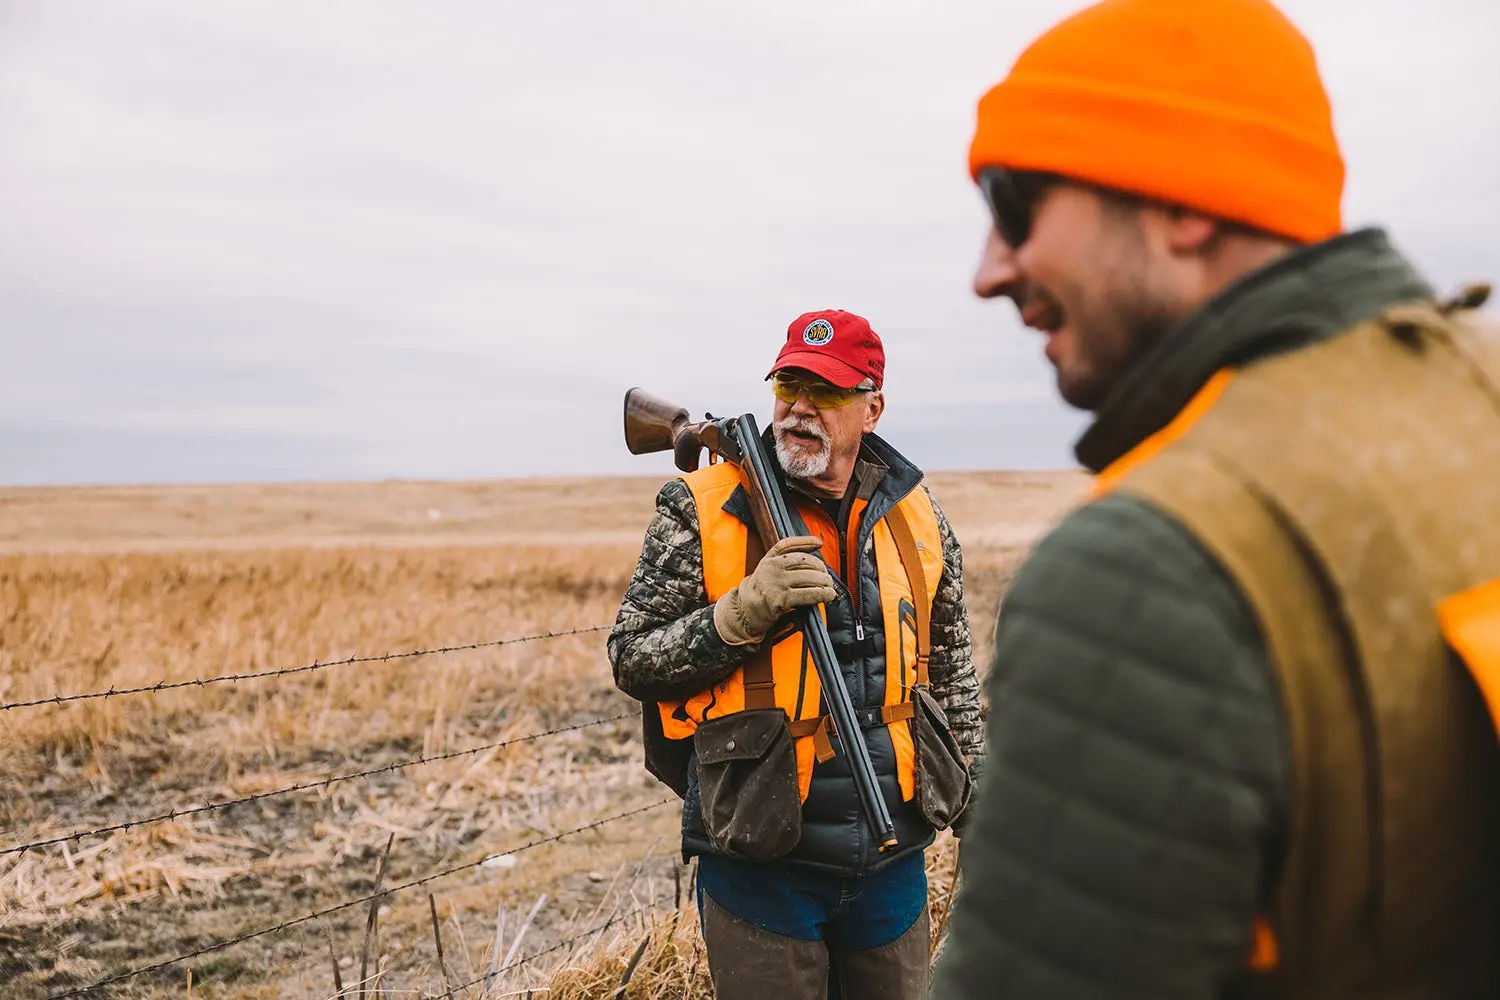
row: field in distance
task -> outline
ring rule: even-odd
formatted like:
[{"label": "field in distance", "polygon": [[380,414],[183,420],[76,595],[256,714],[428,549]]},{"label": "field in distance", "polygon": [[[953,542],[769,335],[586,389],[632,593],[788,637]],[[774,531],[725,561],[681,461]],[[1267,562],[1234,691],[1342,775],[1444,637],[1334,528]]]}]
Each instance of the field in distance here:
[{"label": "field in distance", "polygon": [[[624,915],[691,905],[676,854],[676,800],[641,768],[635,705],[613,688],[601,630],[565,637],[326,667],[277,677],[0,711],[0,849],[382,767],[380,774],[0,856],[0,978],[16,997],[49,996],[371,893],[389,839],[384,888],[457,866],[463,871],[383,898],[366,974],[391,989],[438,991],[484,974],[496,950],[517,958],[557,946],[545,959],[495,980],[490,995],[550,982],[553,997],[609,995],[650,922]],[[474,482],[0,489],[0,704],[609,625],[632,569],[659,477]],[[181,996],[189,967],[199,997],[325,997],[359,979],[369,907],[351,907],[111,987],[111,997]],[[981,665],[1002,590],[1027,546],[1083,494],[1080,474],[974,472],[928,477],[964,545],[969,607]],[[691,919],[649,937],[630,996],[695,994]],[[491,856],[639,808],[643,812],[503,858]],[[491,744],[623,714],[628,718],[497,748]],[[952,853],[947,839],[931,854],[936,893]],[[445,951],[444,970],[435,961],[434,909]]]}]

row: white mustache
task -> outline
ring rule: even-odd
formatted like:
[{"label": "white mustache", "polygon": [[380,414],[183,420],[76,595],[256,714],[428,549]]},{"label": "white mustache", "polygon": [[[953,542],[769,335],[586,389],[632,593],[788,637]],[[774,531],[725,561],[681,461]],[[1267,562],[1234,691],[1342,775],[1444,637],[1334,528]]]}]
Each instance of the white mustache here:
[{"label": "white mustache", "polygon": [[782,434],[792,431],[811,435],[827,448],[830,444],[830,439],[826,431],[812,418],[799,418],[790,416],[774,424],[774,429]]}]

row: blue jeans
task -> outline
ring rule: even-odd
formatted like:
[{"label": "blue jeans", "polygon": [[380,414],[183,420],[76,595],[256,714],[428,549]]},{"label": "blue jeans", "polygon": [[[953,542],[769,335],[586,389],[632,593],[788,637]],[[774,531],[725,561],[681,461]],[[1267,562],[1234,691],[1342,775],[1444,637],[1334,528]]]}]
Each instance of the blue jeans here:
[{"label": "blue jeans", "polygon": [[[805,941],[824,940],[833,963],[839,952],[863,952],[890,944],[910,929],[926,910],[928,886],[923,852],[916,852],[868,876],[841,876],[783,863],[750,863],[707,854],[698,856],[697,899],[701,922],[704,894],[742,921],[769,932]],[[839,998],[838,979],[830,968],[829,999]]]}]

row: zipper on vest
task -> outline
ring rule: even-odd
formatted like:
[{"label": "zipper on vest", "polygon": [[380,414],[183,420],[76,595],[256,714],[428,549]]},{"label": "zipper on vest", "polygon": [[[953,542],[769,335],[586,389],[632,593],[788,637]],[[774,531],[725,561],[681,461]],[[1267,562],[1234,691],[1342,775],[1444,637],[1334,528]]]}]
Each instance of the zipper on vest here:
[{"label": "zipper on vest", "polygon": [[862,642],[865,638],[865,631],[863,622],[860,596],[862,588],[857,558],[854,564],[855,577],[852,583],[848,582],[850,564],[849,559],[850,550],[848,542],[847,520],[837,526],[840,550],[841,576],[845,578],[846,585],[850,593],[854,616],[855,639]]},{"label": "zipper on vest", "polygon": [[850,547],[848,541],[847,516],[841,521],[828,515],[825,507],[816,512],[833,522],[838,536],[839,560],[839,570],[837,584],[848,593],[853,611],[855,641],[864,642],[866,633],[862,619],[861,590],[857,558],[855,562],[855,578],[852,584],[848,581]]}]

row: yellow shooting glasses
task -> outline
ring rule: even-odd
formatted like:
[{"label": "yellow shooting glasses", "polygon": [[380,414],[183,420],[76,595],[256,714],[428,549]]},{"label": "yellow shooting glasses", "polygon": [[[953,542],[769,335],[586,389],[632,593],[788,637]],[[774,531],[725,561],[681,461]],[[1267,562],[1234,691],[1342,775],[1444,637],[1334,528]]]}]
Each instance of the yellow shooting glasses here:
[{"label": "yellow shooting glasses", "polygon": [[795,403],[801,394],[806,392],[812,405],[820,409],[833,409],[846,406],[860,395],[874,391],[873,387],[842,388],[822,380],[806,380],[785,372],[776,372],[771,378],[773,392],[778,400],[788,403]]}]

